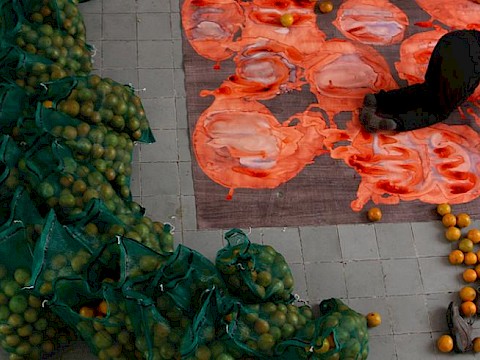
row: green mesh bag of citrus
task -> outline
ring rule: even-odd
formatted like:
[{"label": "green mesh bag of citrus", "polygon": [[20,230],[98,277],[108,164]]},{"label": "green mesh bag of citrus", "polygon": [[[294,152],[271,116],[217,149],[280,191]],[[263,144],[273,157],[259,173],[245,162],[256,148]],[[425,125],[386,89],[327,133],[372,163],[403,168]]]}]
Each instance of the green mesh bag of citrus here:
[{"label": "green mesh bag of citrus", "polygon": [[133,142],[126,133],[119,133],[109,128],[102,124],[96,125],[91,125],[86,122],[72,118],[64,113],[47,108],[39,104],[35,115],[36,121],[36,125],[56,138],[61,139],[63,144],[71,150],[73,159],[79,164],[90,165],[99,172],[113,185],[114,189],[123,199],[131,200],[130,183],[130,178],[132,171]]},{"label": "green mesh bag of citrus", "polygon": [[359,360],[366,359],[369,351],[367,325],[365,316],[361,315],[350,308],[338,299],[332,298],[320,302],[320,317],[309,321],[290,339],[279,345],[276,350],[281,355],[281,359],[291,359],[295,358],[304,359],[318,359],[322,360],[333,359],[355,359]]},{"label": "green mesh bag of citrus", "polygon": [[33,256],[32,274],[31,285],[34,292],[43,298],[51,298],[54,294],[55,281],[61,278],[70,277],[82,276],[86,270],[92,257],[93,250],[88,242],[77,234],[73,234],[68,227],[63,225],[58,221],[53,209],[47,216],[42,234],[35,248]]},{"label": "green mesh bag of citrus", "polygon": [[292,304],[287,304],[270,302],[266,302],[258,304],[243,304],[241,299],[239,299],[236,307],[226,318],[228,321],[228,335],[239,349],[255,359],[269,359],[283,356],[282,344],[290,340],[310,322],[314,318],[310,307],[306,305],[299,307]]},{"label": "green mesh bag of citrus", "polygon": [[[31,20],[18,0],[13,2],[13,15],[16,20],[15,26],[6,31],[2,41],[2,47],[9,53],[8,70],[11,79],[27,89],[30,94],[38,90],[42,83],[76,75],[88,75],[92,69],[92,62],[91,57],[92,47],[85,43],[84,35],[78,36],[69,34],[66,30],[56,25],[55,21],[45,18],[40,21]],[[13,66],[15,61],[17,57],[17,66]]]},{"label": "green mesh bag of citrus", "polygon": [[31,276],[31,271],[33,247],[40,229],[42,220],[29,201],[28,194],[20,187],[15,193],[11,205],[11,213],[7,220],[0,228],[0,344],[10,355],[10,359],[41,359],[43,355],[50,354],[63,345],[74,339],[73,334],[65,324],[48,309],[42,307],[42,300],[32,294],[29,284]]},{"label": "green mesh bag of citrus", "polygon": [[216,259],[216,265],[225,281],[231,293],[240,297],[245,301],[254,303],[271,300],[280,301],[288,301],[292,299],[293,283],[293,277],[290,269],[283,256],[270,246],[252,243],[244,232],[238,229],[232,229],[225,234],[228,245],[218,251]]},{"label": "green mesh bag of citrus", "polygon": [[131,315],[127,309],[126,303],[121,291],[105,283],[99,291],[92,291],[83,278],[62,278],[55,281],[54,298],[46,304],[51,310],[65,321],[77,333],[79,337],[86,341],[92,351],[98,358],[107,360],[120,359],[124,360],[143,359],[143,354],[138,348]]},{"label": "green mesh bag of citrus", "polygon": [[197,313],[187,331],[183,339],[181,349],[181,359],[194,360],[217,358],[229,360],[234,359],[245,359],[249,358],[248,354],[235,344],[227,334],[231,318],[231,313],[236,304],[234,299],[224,294],[221,290],[215,288],[202,294],[203,305]]},{"label": "green mesh bag of citrus", "polygon": [[220,275],[214,265],[206,258],[198,252],[180,244],[164,265],[159,268],[151,282],[151,284],[145,288],[145,294],[154,299],[160,296],[168,296],[191,320],[203,304],[201,296],[205,291],[214,288],[225,289],[224,283]]},{"label": "green mesh bag of citrus", "polygon": [[45,107],[51,107],[68,115],[93,125],[101,124],[120,133],[126,133],[134,141],[150,143],[155,141],[139,97],[134,94],[133,88],[127,85],[122,85],[109,78],[102,78],[97,75],[90,75],[83,77],[71,77],[51,82],[45,83],[46,89],[45,94],[39,97],[44,100]]},{"label": "green mesh bag of citrus", "polygon": [[23,89],[14,83],[10,82],[0,82],[0,128],[3,135],[12,135],[13,128],[16,126],[18,119],[24,116],[28,111],[29,107],[28,97],[24,89]]}]

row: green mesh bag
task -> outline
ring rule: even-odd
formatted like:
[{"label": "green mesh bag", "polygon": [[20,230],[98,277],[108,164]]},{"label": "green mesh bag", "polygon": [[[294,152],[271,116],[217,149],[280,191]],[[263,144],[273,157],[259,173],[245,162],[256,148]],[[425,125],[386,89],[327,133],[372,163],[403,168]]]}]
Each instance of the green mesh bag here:
[{"label": "green mesh bag", "polygon": [[59,278],[81,276],[85,274],[92,257],[93,250],[88,242],[77,234],[73,234],[67,226],[60,224],[53,210],[47,216],[44,228],[40,238],[35,248],[33,258],[32,272],[33,272],[30,285],[35,293],[44,298],[52,298],[55,283]]},{"label": "green mesh bag", "polygon": [[173,343],[178,336],[171,326],[168,320],[161,315],[152,299],[148,298],[143,294],[129,290],[124,292],[127,310],[130,315],[135,333],[135,345],[138,351],[142,354],[144,359],[150,360],[173,359],[178,358],[178,344]]},{"label": "green mesh bag", "polygon": [[[10,359],[41,359],[43,355],[50,354],[63,345],[74,339],[73,335],[62,321],[47,309],[42,307],[42,300],[32,294],[28,286],[30,280],[33,246],[35,240],[25,223],[35,224],[38,220],[25,198],[26,193],[22,190],[18,190],[14,197],[10,219],[0,227],[0,346],[11,354]],[[27,216],[29,210],[33,213]]]},{"label": "green mesh bag", "polygon": [[0,219],[7,219],[10,209],[8,205],[14,190],[20,185],[20,179],[19,172],[17,167],[21,152],[14,140],[10,136],[4,135],[0,135],[0,215]]},{"label": "green mesh bag", "polygon": [[365,317],[351,309],[340,300],[332,298],[332,299],[325,300],[320,303],[320,315],[317,319],[310,321],[290,340],[283,343],[276,348],[277,353],[282,354],[281,359],[290,359],[295,358],[328,360],[333,359],[353,359],[358,360],[367,359],[369,349],[368,344],[368,336],[367,325]]},{"label": "green mesh bag", "polygon": [[300,331],[313,319],[311,308],[305,305],[300,307],[290,304],[267,302],[259,304],[243,304],[237,300],[236,307],[226,318],[229,324],[228,329],[228,335],[235,346],[243,352],[256,359],[270,359],[280,355],[276,349],[286,341],[290,340]]},{"label": "green mesh bag", "polygon": [[127,292],[130,289],[137,293],[143,286],[134,286],[139,283],[144,284],[149,284],[160,269],[165,266],[173,255],[169,254],[167,255],[161,254],[142,244],[135,240],[124,237],[118,237],[118,243],[120,254],[120,269],[121,273],[120,277],[122,285]]},{"label": "green mesh bag", "polygon": [[283,256],[277,252],[270,246],[251,243],[246,234],[242,231],[238,229],[232,229],[224,235],[229,245],[218,251],[216,259],[216,265],[225,281],[231,293],[242,298],[246,302],[258,302],[271,300],[278,301],[288,301],[292,299],[291,293],[293,290],[293,277],[290,269]]},{"label": "green mesh bag", "polygon": [[17,123],[18,119],[24,116],[28,111],[29,107],[27,95],[24,89],[23,89],[14,83],[8,82],[0,82],[0,126],[2,134],[12,135],[13,129]]},{"label": "green mesh bag", "polygon": [[19,10],[20,9],[24,17],[34,24],[47,24],[56,29],[60,29],[71,36],[84,42],[86,41],[84,20],[82,15],[78,8],[78,1],[74,0],[50,0],[46,1],[32,0],[12,0]]},{"label": "green mesh bag", "polygon": [[150,286],[145,290],[145,294],[151,298],[155,298],[164,294],[170,298],[190,319],[196,314],[202,305],[201,295],[207,290],[214,288],[225,289],[225,286],[221,277],[213,264],[206,258],[198,252],[180,244],[174,253],[169,258],[167,263],[158,270]]},{"label": "green mesh bag", "polygon": [[[109,78],[102,78],[97,75],[90,75],[85,77],[71,77],[44,84],[47,88],[46,93],[40,98],[53,101],[53,108],[70,116],[94,125],[102,124],[120,133],[124,132],[134,141],[149,143],[155,142],[140,99],[134,93],[133,89],[129,86],[122,85]],[[115,147],[116,143],[111,145]]]},{"label": "green mesh bag", "polygon": [[[14,9],[13,16],[17,18],[15,26],[5,33],[0,47],[4,66],[3,75],[8,71],[10,79],[16,81],[18,85],[24,87],[31,93],[38,92],[40,84],[75,75],[88,75],[92,70],[92,64],[91,55],[92,47],[85,43],[84,38],[72,36],[63,29],[49,22],[31,22],[25,17],[24,8],[14,1],[13,5]],[[37,0],[33,1],[38,4]]]},{"label": "green mesh bag", "polygon": [[49,308],[75,330],[79,337],[86,341],[93,353],[100,359],[110,360],[117,359],[122,360],[143,359],[142,354],[135,348],[135,335],[130,314],[127,309],[125,300],[120,291],[106,284],[98,291],[93,292],[83,279],[65,278],[56,281],[54,290],[55,296],[48,304]]},{"label": "green mesh bag", "polygon": [[101,172],[108,181],[113,185],[116,192],[123,198],[127,200],[131,200],[130,184],[130,177],[132,173],[131,163],[134,144],[126,133],[119,133],[106,127],[102,124],[96,125],[91,125],[83,121],[72,118],[64,113],[47,108],[40,104],[39,105],[36,112],[36,125],[56,138],[60,139],[72,152],[73,159],[79,164],[92,165],[97,171]]},{"label": "green mesh bag", "polygon": [[227,334],[231,318],[231,314],[236,304],[234,300],[215,288],[215,289],[205,292],[202,297],[204,303],[194,318],[183,339],[181,350],[181,359],[193,360],[214,359],[244,359],[248,355],[230,339]]}]

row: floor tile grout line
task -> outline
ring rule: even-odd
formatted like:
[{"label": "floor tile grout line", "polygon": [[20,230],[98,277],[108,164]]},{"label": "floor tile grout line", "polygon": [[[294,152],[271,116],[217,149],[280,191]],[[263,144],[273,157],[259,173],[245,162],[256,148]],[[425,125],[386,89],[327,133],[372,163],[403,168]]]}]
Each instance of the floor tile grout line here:
[{"label": "floor tile grout line", "polygon": [[[310,294],[308,288],[309,288],[307,279],[304,254],[303,248],[302,233],[300,227],[297,227],[297,229],[299,237],[300,244],[300,248],[302,259],[302,261],[303,275],[306,286],[305,290],[306,292],[307,298],[306,300],[308,305],[312,306],[311,303]],[[295,284],[295,280],[294,278],[294,282]]]}]

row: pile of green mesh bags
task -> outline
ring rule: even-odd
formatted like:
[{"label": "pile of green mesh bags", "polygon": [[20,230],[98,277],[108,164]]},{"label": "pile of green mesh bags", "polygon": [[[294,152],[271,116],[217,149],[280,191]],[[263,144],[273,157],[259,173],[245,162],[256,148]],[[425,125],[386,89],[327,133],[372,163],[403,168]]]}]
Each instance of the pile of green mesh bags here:
[{"label": "pile of green mesh bags", "polygon": [[252,243],[241,230],[234,229],[226,233],[227,246],[219,251],[214,264],[196,251],[181,245],[174,247],[172,227],[146,217],[143,208],[131,199],[130,182],[134,142],[154,142],[141,101],[132,88],[91,73],[91,47],[86,43],[84,22],[75,0],[0,0],[0,346],[10,354],[10,359],[40,359],[58,351],[75,338],[85,340],[98,359],[191,359],[204,360],[257,359],[365,359],[368,353],[368,336],[365,318],[336,299],[325,300],[320,307],[320,317],[315,317],[310,306],[295,306],[293,277],[285,258],[271,247]]}]

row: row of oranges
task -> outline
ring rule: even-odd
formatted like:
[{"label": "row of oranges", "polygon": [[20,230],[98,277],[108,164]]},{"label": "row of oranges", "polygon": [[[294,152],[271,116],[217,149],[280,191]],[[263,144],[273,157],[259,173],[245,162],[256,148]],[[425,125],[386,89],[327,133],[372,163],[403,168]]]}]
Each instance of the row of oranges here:
[{"label": "row of oranges", "polygon": [[[462,236],[462,229],[472,225],[471,217],[465,213],[454,215],[449,204],[444,203],[437,206],[437,212],[442,218],[442,224],[446,227],[445,238],[451,242],[458,242],[458,249],[452,250],[448,257],[450,264],[455,265],[463,264],[469,266],[474,266],[474,268],[468,268],[463,271],[462,277],[465,282],[471,284],[480,278],[480,251],[474,252],[474,246],[480,242],[480,229],[473,228],[468,231],[465,236]],[[459,292],[459,296],[462,302],[460,306],[461,313],[466,317],[471,317],[477,314],[477,306],[475,302],[477,298],[477,291],[472,286],[468,285],[462,287]],[[437,346],[440,352],[451,352],[454,347],[454,343],[453,338],[446,334],[439,337],[437,341]],[[473,342],[473,352],[480,352],[480,337],[476,337]]]}]

